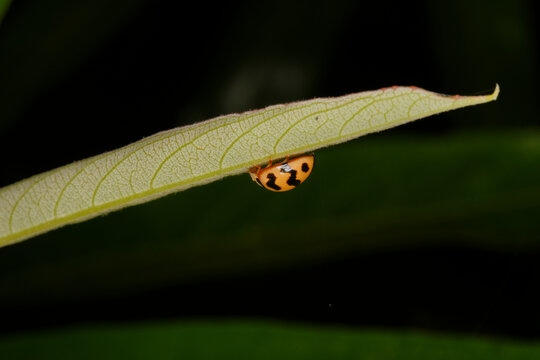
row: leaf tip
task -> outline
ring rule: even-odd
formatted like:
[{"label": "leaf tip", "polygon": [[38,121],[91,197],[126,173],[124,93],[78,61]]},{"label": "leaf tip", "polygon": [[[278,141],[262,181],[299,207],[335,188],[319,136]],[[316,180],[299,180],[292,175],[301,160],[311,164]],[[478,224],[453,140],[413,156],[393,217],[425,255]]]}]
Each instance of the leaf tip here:
[{"label": "leaf tip", "polygon": [[497,100],[500,90],[499,84],[497,82],[495,88],[493,92],[490,96],[491,100]]}]

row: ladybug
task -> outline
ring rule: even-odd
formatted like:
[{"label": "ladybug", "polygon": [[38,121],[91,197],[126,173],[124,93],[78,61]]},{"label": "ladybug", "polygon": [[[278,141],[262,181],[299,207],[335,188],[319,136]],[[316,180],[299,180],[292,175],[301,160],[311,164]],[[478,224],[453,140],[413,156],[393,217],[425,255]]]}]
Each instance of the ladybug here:
[{"label": "ladybug", "polygon": [[272,165],[272,161],[270,160],[268,165],[264,168],[257,166],[250,169],[249,173],[253,181],[254,181],[259,185],[271,191],[280,192],[291,190],[305,181],[312,172],[314,161],[314,156],[310,154],[311,155],[303,155],[289,160],[289,156],[282,162]]}]

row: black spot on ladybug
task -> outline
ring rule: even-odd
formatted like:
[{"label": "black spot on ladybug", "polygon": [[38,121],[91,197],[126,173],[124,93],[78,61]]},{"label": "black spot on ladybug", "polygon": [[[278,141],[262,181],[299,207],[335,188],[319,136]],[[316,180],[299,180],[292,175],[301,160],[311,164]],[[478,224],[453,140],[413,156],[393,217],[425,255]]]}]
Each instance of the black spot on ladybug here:
[{"label": "black spot on ladybug", "polygon": [[275,190],[281,190],[281,187],[279,186],[275,183],[276,179],[276,176],[273,174],[271,173],[267,175],[268,181],[266,184],[266,186]]},{"label": "black spot on ladybug", "polygon": [[309,165],[307,163],[303,163],[301,167],[301,170],[305,173],[307,173],[309,170]]},{"label": "black spot on ladybug", "polygon": [[292,170],[291,172],[290,170],[290,176],[288,180],[287,179],[287,184],[291,186],[295,186],[295,187],[301,183],[301,181],[296,178],[297,172],[296,170]]}]

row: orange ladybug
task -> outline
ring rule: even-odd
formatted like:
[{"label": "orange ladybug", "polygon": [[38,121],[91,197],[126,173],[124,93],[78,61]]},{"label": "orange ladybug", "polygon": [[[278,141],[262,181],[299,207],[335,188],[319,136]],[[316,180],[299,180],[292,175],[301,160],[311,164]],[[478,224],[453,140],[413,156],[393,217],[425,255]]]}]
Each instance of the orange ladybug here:
[{"label": "orange ladybug", "polygon": [[271,191],[278,192],[282,192],[294,189],[308,178],[312,171],[314,162],[314,156],[310,154],[311,155],[304,155],[291,159],[287,156],[284,161],[273,165],[271,159],[268,165],[264,169],[258,166],[250,169],[249,173],[253,181],[254,181],[259,185]]}]

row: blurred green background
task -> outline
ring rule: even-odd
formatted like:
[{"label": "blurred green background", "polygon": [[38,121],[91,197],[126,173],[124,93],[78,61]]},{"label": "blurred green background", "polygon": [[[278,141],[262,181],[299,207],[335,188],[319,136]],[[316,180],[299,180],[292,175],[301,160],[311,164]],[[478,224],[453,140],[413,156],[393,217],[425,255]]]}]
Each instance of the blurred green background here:
[{"label": "blurred green background", "polygon": [[538,81],[538,5],[532,1],[374,2],[344,0],[251,2],[239,1],[218,4],[136,0],[14,0],[0,25],[0,186],[96,154],[117,148],[155,132],[225,114],[314,97],[333,96],[394,85],[414,85],[442,93],[469,95],[489,93],[498,81],[502,92],[497,102],[447,113],[316,152],[315,170],[308,181],[292,193],[275,194],[258,188],[247,176],[236,176],[52,232],[0,250],[0,359],[141,358],[332,359],[535,359],[540,357],[540,134],[535,85]]}]

